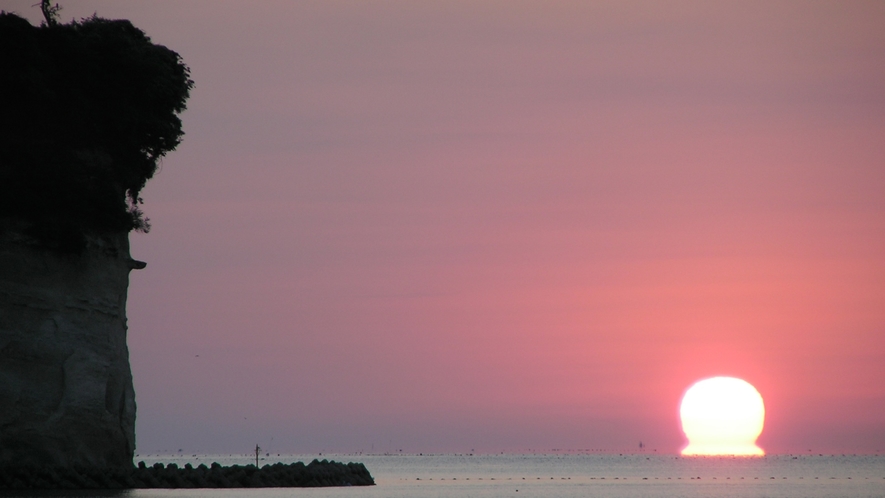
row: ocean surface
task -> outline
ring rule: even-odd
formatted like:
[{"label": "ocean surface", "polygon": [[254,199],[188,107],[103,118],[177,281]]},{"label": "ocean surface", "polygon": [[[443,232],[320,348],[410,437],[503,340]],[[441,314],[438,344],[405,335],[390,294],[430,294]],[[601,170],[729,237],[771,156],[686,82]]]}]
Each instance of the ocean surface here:
[{"label": "ocean surface", "polygon": [[[119,496],[135,498],[231,498],[236,497],[273,498],[281,497],[341,498],[534,497],[611,497],[630,498],[671,497],[881,497],[885,498],[885,455],[852,456],[780,455],[756,458],[700,457],[685,458],[672,455],[617,454],[595,454],[407,455],[324,454],[320,455],[268,455],[261,457],[260,465],[316,459],[363,462],[375,478],[377,486],[341,488],[266,488],[262,489],[134,490],[114,494],[76,493],[3,494],[3,496]],[[243,455],[141,455],[136,458],[150,465],[157,462],[200,465],[215,462],[225,465],[254,463],[254,456]]]}]

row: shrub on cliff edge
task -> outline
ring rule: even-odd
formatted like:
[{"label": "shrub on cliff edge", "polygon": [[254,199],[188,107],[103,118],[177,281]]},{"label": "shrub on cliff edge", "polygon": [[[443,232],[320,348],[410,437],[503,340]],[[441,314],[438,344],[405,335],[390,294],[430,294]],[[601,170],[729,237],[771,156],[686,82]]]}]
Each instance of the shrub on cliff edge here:
[{"label": "shrub on cliff edge", "polygon": [[24,230],[43,244],[58,249],[76,251],[82,248],[86,235],[149,230],[149,223],[139,208],[141,190],[156,171],[159,160],[180,143],[183,133],[180,116],[193,85],[188,68],[176,52],[155,43],[127,20],[110,20],[94,17],[65,24],[49,23],[36,27],[15,14],[0,12],[0,230],[13,224],[24,226]]}]

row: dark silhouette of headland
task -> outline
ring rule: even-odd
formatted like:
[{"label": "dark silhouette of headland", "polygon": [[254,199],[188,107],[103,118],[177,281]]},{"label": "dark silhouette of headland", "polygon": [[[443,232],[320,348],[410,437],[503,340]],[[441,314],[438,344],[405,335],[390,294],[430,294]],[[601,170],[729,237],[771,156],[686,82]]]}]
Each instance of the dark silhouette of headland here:
[{"label": "dark silhouette of headland", "polygon": [[146,267],[130,257],[128,235],[131,230],[147,232],[151,225],[140,208],[142,188],[156,172],[159,160],[179,144],[183,136],[181,117],[193,85],[188,68],[177,53],[156,43],[128,21],[93,17],[64,24],[57,22],[58,7],[43,0],[41,6],[46,20],[38,27],[17,15],[0,11],[0,294],[0,488],[48,488],[207,487],[353,485],[374,484],[363,464],[343,464],[326,461],[291,465],[228,467],[133,466],[136,407],[127,344],[126,303],[130,270]]}]

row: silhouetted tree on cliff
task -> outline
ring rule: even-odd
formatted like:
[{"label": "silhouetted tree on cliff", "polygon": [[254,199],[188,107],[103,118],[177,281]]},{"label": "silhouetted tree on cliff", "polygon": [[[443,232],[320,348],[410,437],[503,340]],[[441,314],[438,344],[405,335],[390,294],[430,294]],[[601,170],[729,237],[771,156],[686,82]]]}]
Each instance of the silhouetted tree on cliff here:
[{"label": "silhouetted tree on cliff", "polygon": [[94,17],[66,24],[50,21],[38,28],[17,15],[0,12],[0,193],[0,231],[13,229],[30,235],[48,247],[71,251],[82,250],[86,235],[149,229],[149,224],[139,207],[141,190],[156,171],[158,161],[180,143],[183,133],[180,116],[193,85],[188,68],[176,52],[155,43],[127,20],[110,20]]},{"label": "silhouetted tree on cliff", "polygon": [[52,5],[50,0],[41,0],[40,7],[47,25],[54,26],[58,24],[58,14],[61,9],[59,4]]}]

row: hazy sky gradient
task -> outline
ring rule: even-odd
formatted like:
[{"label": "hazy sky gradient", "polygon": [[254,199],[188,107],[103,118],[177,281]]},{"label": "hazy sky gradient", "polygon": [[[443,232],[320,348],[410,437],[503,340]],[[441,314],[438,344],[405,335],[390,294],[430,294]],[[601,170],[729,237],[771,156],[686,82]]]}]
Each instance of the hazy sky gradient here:
[{"label": "hazy sky gradient", "polygon": [[[677,452],[685,442],[678,423],[678,402],[692,381],[715,375],[739,376],[758,387],[769,413],[759,445],[771,452],[885,452],[885,89],[885,2],[268,2],[102,2],[62,2],[62,20],[92,15],[127,19],[183,56],[197,83],[184,118],[186,137],[144,192],[152,233],[132,235],[132,254],[149,266],[131,275],[129,302],[130,347],[138,406],[138,453],[166,450],[247,452],[256,442],[277,451],[494,451],[636,448],[640,440],[661,452]],[[0,7],[40,20],[33,0],[0,0]]]}]

